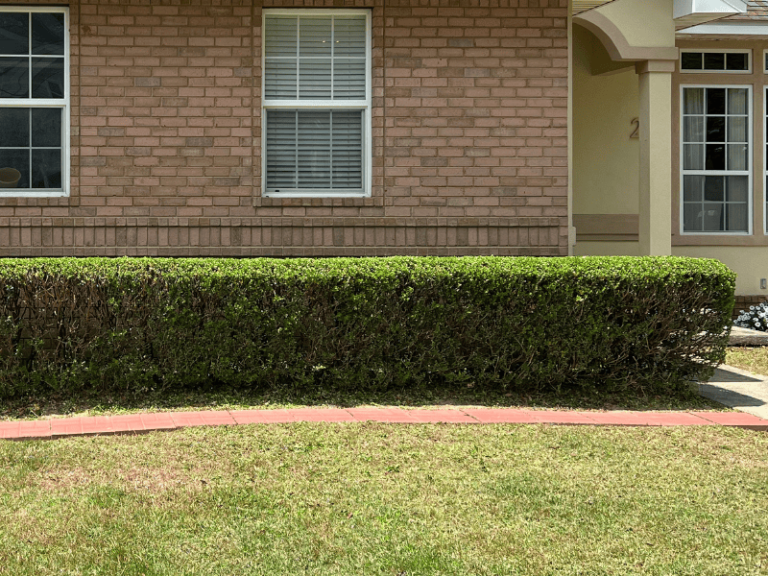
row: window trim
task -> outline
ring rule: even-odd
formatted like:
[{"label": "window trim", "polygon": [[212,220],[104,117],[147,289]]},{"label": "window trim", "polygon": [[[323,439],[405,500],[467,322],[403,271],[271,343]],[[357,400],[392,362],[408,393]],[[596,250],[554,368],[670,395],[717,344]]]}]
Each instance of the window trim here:
[{"label": "window trim", "polygon": [[[753,58],[752,49],[699,49],[690,48],[686,49],[680,49],[680,54],[678,62],[678,67],[681,74],[728,74],[749,75],[753,73]],[[722,70],[687,70],[682,68],[682,58],[684,53],[721,53],[725,54],[732,53],[742,53],[747,54],[748,64],[748,70],[736,71],[724,69]]]},{"label": "window trim", "polygon": [[24,190],[0,188],[0,198],[70,197],[71,185],[71,135],[70,102],[71,98],[70,75],[71,71],[70,28],[69,7],[57,6],[1,6],[0,12],[15,13],[64,13],[64,99],[38,99],[28,98],[0,99],[0,108],[56,108],[62,110],[62,186],[61,190],[49,189],[28,189]]},{"label": "window trim", "polygon": [[[681,236],[753,236],[754,200],[754,120],[753,116],[754,110],[754,103],[753,86],[749,84],[681,84],[679,88],[679,159],[678,163],[679,179],[679,228]],[[705,88],[746,89],[748,96],[747,110],[749,119],[747,123],[750,148],[748,156],[749,167],[747,171],[748,183],[747,215],[748,231],[685,231],[684,224],[685,209],[684,194],[684,178],[687,172],[683,169],[684,153],[684,92],[685,88]],[[700,170],[698,175],[711,175],[705,172],[717,172],[726,176],[730,171],[714,171]]]},{"label": "window trim", "polygon": [[[262,197],[277,198],[364,198],[371,197],[372,183],[372,159],[373,155],[372,120],[372,48],[371,9],[324,9],[262,9],[261,48],[261,181]],[[366,25],[366,96],[364,100],[269,100],[265,99],[266,89],[266,51],[264,42],[266,18],[270,16],[301,16],[303,15],[356,16],[365,15]],[[299,110],[313,108],[356,110],[363,110],[363,188],[362,193],[337,192],[332,190],[313,190],[272,193],[267,193],[267,142],[266,111],[272,109],[280,109]]]}]

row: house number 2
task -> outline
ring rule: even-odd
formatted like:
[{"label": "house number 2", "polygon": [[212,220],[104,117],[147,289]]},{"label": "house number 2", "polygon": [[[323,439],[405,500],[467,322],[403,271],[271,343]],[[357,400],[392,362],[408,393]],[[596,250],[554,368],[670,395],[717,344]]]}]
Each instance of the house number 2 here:
[{"label": "house number 2", "polygon": [[633,118],[630,123],[634,128],[630,135],[630,139],[639,139],[639,127],[640,125],[639,118]]}]

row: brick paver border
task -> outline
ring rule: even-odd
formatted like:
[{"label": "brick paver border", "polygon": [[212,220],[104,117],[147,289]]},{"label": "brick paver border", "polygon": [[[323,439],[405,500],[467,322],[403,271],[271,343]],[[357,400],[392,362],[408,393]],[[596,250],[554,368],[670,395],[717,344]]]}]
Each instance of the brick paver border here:
[{"label": "brick paver border", "polygon": [[14,440],[31,439],[45,439],[92,435],[125,434],[199,426],[309,422],[323,422],[336,423],[369,421],[404,424],[437,423],[476,424],[503,424],[596,425],[613,426],[723,426],[768,432],[768,421],[749,414],[738,412],[642,412],[620,411],[598,412],[479,408],[457,409],[408,409],[371,407],[367,408],[312,408],[269,410],[179,412],[150,413],[104,417],[82,417],[25,421],[0,422],[0,439]]}]

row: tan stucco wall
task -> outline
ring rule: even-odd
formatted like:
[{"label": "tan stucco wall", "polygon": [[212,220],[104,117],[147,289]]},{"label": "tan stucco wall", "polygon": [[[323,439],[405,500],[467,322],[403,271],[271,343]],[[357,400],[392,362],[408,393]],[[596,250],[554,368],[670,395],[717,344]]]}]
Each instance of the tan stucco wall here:
[{"label": "tan stucco wall", "polygon": [[714,258],[721,261],[737,274],[737,281],[736,294],[741,295],[768,295],[768,290],[761,290],[759,281],[762,277],[768,279],[768,248],[756,246],[750,247],[720,246],[675,246],[672,253],[677,256],[685,256],[703,258]]},{"label": "tan stucco wall", "polygon": [[638,78],[633,66],[607,75],[592,75],[592,68],[602,69],[607,53],[598,39],[586,29],[576,25],[573,30],[573,100],[574,114],[573,181],[574,191],[573,214],[638,214],[639,152],[639,140],[629,138],[634,129],[632,119],[639,116]]},{"label": "tan stucco wall", "polygon": [[575,256],[639,256],[639,242],[586,242],[582,241],[576,243],[575,252]]},{"label": "tan stucco wall", "polygon": [[[737,273],[737,284],[736,293],[740,295],[764,295],[768,298],[768,289],[760,289],[760,278],[768,278],[768,250],[764,247],[703,246],[675,246],[672,250],[673,255],[700,258],[713,258],[721,261],[732,270]],[[577,242],[575,250],[575,256],[639,256],[639,242]]]}]

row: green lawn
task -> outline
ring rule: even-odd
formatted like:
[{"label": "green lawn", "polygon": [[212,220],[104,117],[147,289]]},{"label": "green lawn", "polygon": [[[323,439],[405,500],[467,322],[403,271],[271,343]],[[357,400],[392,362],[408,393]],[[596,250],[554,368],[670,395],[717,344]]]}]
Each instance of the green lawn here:
[{"label": "green lawn", "polygon": [[727,410],[721,404],[699,396],[696,384],[685,389],[661,394],[634,390],[607,393],[599,389],[570,389],[520,392],[516,391],[477,389],[472,387],[412,388],[379,392],[342,392],[325,389],[284,392],[266,389],[238,390],[217,389],[189,391],[152,391],[134,395],[97,394],[82,392],[75,397],[24,397],[0,402],[0,420],[19,419],[35,419],[48,416],[62,416],[83,415],[91,416],[143,412],[222,409],[283,408],[315,406],[320,407],[334,406],[345,407],[376,405],[407,407],[442,406],[475,406],[541,409],[614,410]]},{"label": "green lawn", "polygon": [[727,350],[727,355],[726,364],[755,373],[768,376],[768,347],[729,347]]},{"label": "green lawn", "polygon": [[297,575],[583,575],[752,575],[768,573],[768,434],[721,428],[622,428],[349,424],[305,424],[194,429],[146,435],[0,443],[0,574],[19,575]]}]

